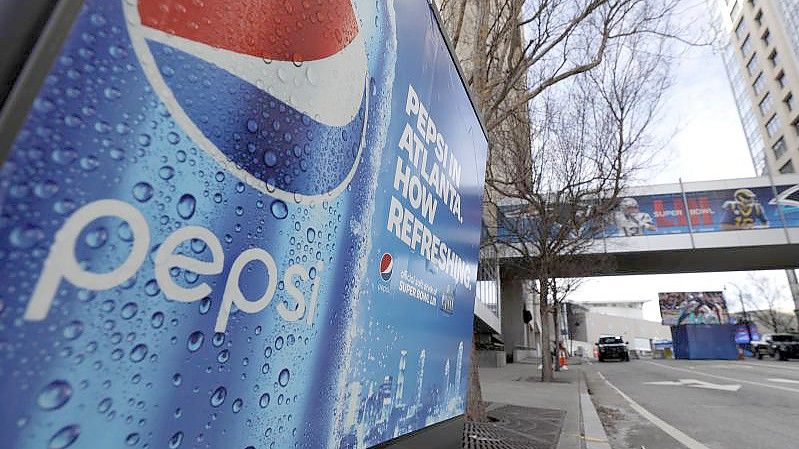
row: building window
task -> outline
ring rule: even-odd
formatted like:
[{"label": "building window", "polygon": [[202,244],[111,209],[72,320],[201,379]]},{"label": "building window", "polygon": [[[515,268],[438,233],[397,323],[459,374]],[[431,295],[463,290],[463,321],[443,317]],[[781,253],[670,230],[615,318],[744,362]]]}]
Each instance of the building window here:
[{"label": "building window", "polygon": [[762,10],[759,10],[756,14],[754,18],[754,19],[758,26],[762,26],[762,14],[763,16]]},{"label": "building window", "polygon": [[740,5],[737,0],[736,0],[734,4],[730,13],[730,17],[732,21],[733,20],[737,17],[739,12],[740,12]]},{"label": "building window", "polygon": [[735,30],[735,33],[738,39],[740,40],[744,37],[745,27],[744,21],[742,17],[738,23]]},{"label": "building window", "polygon": [[782,166],[779,170],[780,173],[783,174],[795,173],[795,170],[791,160],[790,160]]},{"label": "building window", "polygon": [[794,97],[792,93],[790,93],[786,96],[784,100],[783,100],[788,110],[789,111],[793,111],[796,107],[795,101]]},{"label": "building window", "polygon": [[773,104],[772,100],[768,92],[759,104],[759,108],[761,115],[765,116],[772,112]]},{"label": "building window", "polygon": [[778,159],[784,154],[785,154],[787,148],[785,143],[784,138],[780,138],[772,147],[774,154],[776,159]]},{"label": "building window", "polygon": [[776,49],[771,52],[768,58],[770,62],[773,67],[777,67],[780,63],[780,60],[779,55]]},{"label": "building window", "polygon": [[757,78],[753,84],[753,87],[755,94],[759,96],[764,90],[764,85],[763,74],[761,73]]},{"label": "building window", "polygon": [[777,119],[777,115],[776,114],[767,122],[766,126],[767,132],[769,137],[773,137],[777,132],[779,128],[779,124]]},{"label": "building window", "polygon": [[753,46],[751,36],[747,35],[742,45],[741,46],[741,50],[742,54],[744,57],[748,55],[751,51]]},{"label": "building window", "polygon": [[747,71],[750,76],[752,76],[757,72],[758,68],[758,60],[756,52],[751,58],[747,64]]},{"label": "building window", "polygon": [[771,37],[770,30],[769,32],[768,28],[762,36],[762,40],[765,46],[768,47],[771,45],[772,38]]},{"label": "building window", "polygon": [[780,87],[780,88],[784,88],[786,84],[785,75],[782,71],[777,75],[776,80]]}]

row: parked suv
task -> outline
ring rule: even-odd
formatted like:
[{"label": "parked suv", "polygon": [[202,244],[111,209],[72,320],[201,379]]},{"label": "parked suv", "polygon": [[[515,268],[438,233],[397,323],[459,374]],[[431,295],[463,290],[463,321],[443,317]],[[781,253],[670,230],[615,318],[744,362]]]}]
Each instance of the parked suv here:
[{"label": "parked suv", "polygon": [[608,359],[618,359],[622,361],[629,361],[630,359],[627,344],[621,336],[600,336],[596,345],[598,348],[598,358],[599,362],[603,362]]},{"label": "parked suv", "polygon": [[752,343],[752,350],[758,359],[763,359],[764,355],[769,355],[779,360],[787,360],[790,358],[799,358],[799,334],[789,333],[781,333],[779,334],[764,335],[761,341]]}]

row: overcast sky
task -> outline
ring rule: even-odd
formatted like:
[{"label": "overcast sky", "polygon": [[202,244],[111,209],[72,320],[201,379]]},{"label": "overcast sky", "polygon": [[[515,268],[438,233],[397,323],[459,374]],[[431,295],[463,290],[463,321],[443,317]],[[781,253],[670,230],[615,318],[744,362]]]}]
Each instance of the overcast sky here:
[{"label": "overcast sky", "polygon": [[[748,149],[721,57],[711,47],[694,47],[687,50],[674,69],[674,84],[667,97],[659,127],[655,132],[664,137],[671,136],[665,155],[663,167],[658,167],[644,183],[649,184],[676,183],[681,177],[683,181],[696,181],[750,177],[755,175]],[[732,283],[747,284],[747,272],[728,272],[723,273],[711,273],[607,277],[589,279],[569,298],[575,300],[650,300],[644,307],[645,318],[655,320],[660,320],[656,293],[670,291],[717,291]],[[700,27],[710,22],[711,15],[704,0],[684,1],[683,19]],[[784,270],[758,273],[771,279],[773,284],[784,292],[783,308],[793,310]],[[736,310],[740,306],[730,303],[731,310]]]}]

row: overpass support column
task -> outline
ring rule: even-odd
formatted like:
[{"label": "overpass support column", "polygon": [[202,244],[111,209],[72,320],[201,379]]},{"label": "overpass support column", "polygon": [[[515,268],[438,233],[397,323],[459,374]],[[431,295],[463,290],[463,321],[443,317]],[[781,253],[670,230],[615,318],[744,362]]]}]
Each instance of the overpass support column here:
[{"label": "overpass support column", "polygon": [[538,346],[537,337],[523,321],[523,311],[526,306],[533,314],[535,323],[538,319],[536,307],[531,308],[531,301],[532,290],[530,284],[534,281],[523,279],[508,279],[503,276],[501,283],[501,307],[502,311],[501,318],[502,337],[505,348],[506,355],[510,357],[515,357],[534,356]]},{"label": "overpass support column", "polygon": [[799,332],[799,284],[796,273],[794,269],[787,269],[786,272],[792,296],[794,302],[795,312],[797,323],[797,329]]}]

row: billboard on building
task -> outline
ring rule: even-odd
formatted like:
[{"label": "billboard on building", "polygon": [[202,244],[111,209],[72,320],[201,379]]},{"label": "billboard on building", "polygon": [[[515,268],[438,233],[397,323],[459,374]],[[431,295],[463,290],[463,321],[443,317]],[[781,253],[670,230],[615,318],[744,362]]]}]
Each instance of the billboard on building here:
[{"label": "billboard on building", "polygon": [[0,408],[0,432],[8,447],[156,447],[303,448],[372,446],[463,413],[470,351],[487,140],[427,1],[309,1],[290,8],[276,2],[86,0],[52,65],[0,170],[0,374],[0,394],[15,405]]},{"label": "billboard on building", "polygon": [[725,324],[729,323],[729,318],[723,292],[717,291],[715,292],[663,292],[658,294],[662,321],[662,325],[675,326],[690,324]]}]

